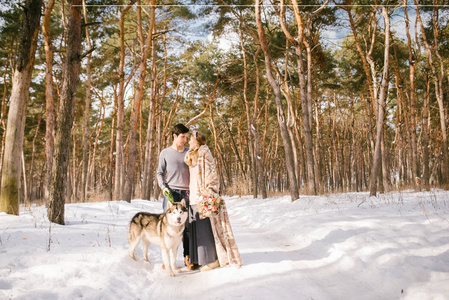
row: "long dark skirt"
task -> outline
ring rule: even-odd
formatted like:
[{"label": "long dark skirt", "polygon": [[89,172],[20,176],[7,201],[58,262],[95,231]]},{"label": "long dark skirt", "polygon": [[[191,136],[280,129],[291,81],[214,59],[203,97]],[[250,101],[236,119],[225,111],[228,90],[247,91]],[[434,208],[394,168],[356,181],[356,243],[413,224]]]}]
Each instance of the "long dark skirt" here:
[{"label": "long dark skirt", "polygon": [[189,207],[189,232],[190,236],[189,241],[189,248],[190,262],[194,264],[202,265],[206,265],[212,263],[218,259],[215,246],[214,238],[209,218],[200,219],[197,209],[198,208],[194,205]]}]

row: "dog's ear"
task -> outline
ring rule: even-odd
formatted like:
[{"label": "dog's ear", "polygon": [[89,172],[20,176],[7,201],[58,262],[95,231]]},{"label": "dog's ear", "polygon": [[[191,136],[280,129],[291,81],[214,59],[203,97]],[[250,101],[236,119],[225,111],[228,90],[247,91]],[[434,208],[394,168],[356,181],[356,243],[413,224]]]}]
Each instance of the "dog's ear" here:
[{"label": "dog's ear", "polygon": [[173,205],[173,203],[172,202],[168,200],[167,203],[167,210],[171,208]]},{"label": "dog's ear", "polygon": [[186,202],[184,198],[183,198],[180,203],[181,203],[182,206],[186,207]]}]

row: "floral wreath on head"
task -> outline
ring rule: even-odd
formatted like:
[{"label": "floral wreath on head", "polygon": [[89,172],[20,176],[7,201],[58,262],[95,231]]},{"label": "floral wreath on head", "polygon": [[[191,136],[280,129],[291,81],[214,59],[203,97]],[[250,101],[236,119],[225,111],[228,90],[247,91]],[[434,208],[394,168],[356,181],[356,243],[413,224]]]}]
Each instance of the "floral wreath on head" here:
[{"label": "floral wreath on head", "polygon": [[202,219],[213,216],[214,215],[218,215],[220,211],[222,205],[224,201],[223,200],[217,193],[208,193],[204,195],[201,195],[199,198],[198,208],[200,217]]}]

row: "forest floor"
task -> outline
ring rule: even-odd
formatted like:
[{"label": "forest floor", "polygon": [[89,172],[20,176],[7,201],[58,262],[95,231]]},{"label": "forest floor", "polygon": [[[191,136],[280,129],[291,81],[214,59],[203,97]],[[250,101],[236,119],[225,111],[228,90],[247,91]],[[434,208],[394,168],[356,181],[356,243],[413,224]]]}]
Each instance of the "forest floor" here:
[{"label": "forest floor", "polygon": [[[250,197],[226,197],[231,222],[243,261],[242,268],[220,268],[208,272],[188,271],[183,267],[183,272],[172,279],[161,268],[162,261],[159,248],[151,245],[149,253],[151,263],[143,262],[141,246],[137,250],[138,262],[128,257],[127,227],[129,221],[137,211],[161,212],[161,202],[143,200],[66,204],[65,211],[66,226],[48,223],[45,206],[22,207],[19,217],[0,213],[0,299],[253,299],[448,299],[449,289],[449,191],[433,190],[429,192],[402,191],[371,197],[366,193],[346,193],[321,196],[302,196],[294,203],[286,196],[257,199]],[[178,266],[183,266],[181,249],[178,253]]]}]

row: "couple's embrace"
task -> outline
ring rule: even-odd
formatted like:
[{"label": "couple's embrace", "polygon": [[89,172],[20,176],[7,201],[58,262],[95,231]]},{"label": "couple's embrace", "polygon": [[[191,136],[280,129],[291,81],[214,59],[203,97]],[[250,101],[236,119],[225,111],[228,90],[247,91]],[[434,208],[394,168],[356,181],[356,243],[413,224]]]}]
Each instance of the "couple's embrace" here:
[{"label": "couple's embrace", "polygon": [[199,267],[201,271],[208,271],[218,267],[223,267],[229,265],[240,267],[242,263],[241,257],[233,235],[225,203],[221,202],[218,212],[207,217],[201,214],[199,205],[202,199],[210,195],[215,195],[219,193],[219,179],[216,169],[215,161],[210,150],[206,144],[206,138],[202,133],[195,131],[190,135],[189,148],[184,147],[189,137],[189,129],[182,124],[177,124],[172,129],[173,145],[161,151],[157,173],[158,183],[164,193],[163,209],[166,210],[167,201],[178,202],[185,199],[189,212],[189,216],[183,236],[184,260],[189,271]]}]

